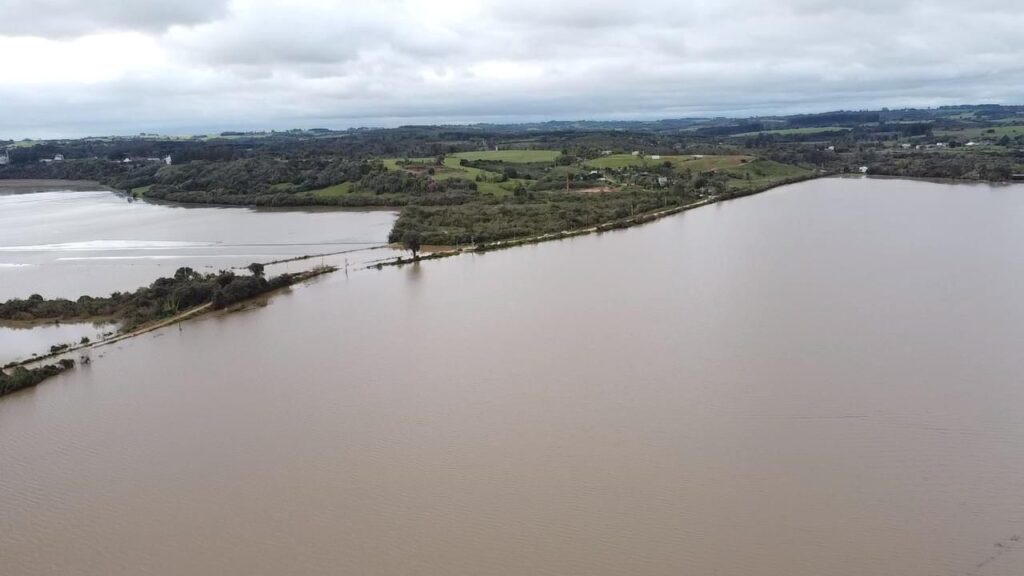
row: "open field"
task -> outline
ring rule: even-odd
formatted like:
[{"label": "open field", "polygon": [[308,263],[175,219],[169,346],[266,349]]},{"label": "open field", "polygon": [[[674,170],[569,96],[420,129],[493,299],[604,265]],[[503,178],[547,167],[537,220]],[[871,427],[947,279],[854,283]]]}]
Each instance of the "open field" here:
[{"label": "open field", "polygon": [[[445,156],[443,165],[435,165],[435,158],[390,158],[382,160],[383,165],[390,170],[404,170],[416,173],[422,173],[431,168],[434,169],[433,179],[440,181],[448,180],[454,178],[461,178],[476,182],[477,188],[480,192],[497,196],[506,196],[512,193],[517,184],[525,181],[514,179],[510,179],[500,182],[501,174],[467,166],[460,165],[460,160],[465,158],[460,154]],[[551,152],[549,151],[520,151],[524,152]],[[410,162],[404,166],[398,162]]]},{"label": "open field", "polygon": [[801,135],[842,131],[849,131],[851,128],[838,126],[828,126],[824,127],[788,128],[783,129],[765,130],[741,133],[732,135],[731,137],[745,137],[756,136],[760,134],[791,135]]},{"label": "open field", "polygon": [[345,195],[351,192],[353,187],[353,182],[345,182],[343,183],[312,191],[315,196],[321,198],[332,198]]},{"label": "open field", "polygon": [[722,170],[726,174],[730,176],[729,186],[730,190],[746,190],[763,188],[776,182],[806,177],[811,174],[809,170],[768,160],[757,159],[747,163]]},{"label": "open field", "polygon": [[456,158],[462,158],[468,160],[478,160],[499,161],[513,163],[554,162],[562,153],[556,150],[501,150],[495,151],[462,152],[450,155]]},{"label": "open field", "polygon": [[954,137],[963,140],[973,140],[998,139],[1005,135],[1014,138],[1018,136],[1024,136],[1024,124],[1014,124],[1010,125],[957,129],[935,131],[934,134],[937,138],[950,137]]},{"label": "open field", "polygon": [[652,167],[660,165],[667,161],[671,163],[676,170],[689,169],[696,172],[720,169],[739,165],[754,159],[754,156],[736,155],[702,156],[684,155],[663,155],[658,159],[654,159],[650,156],[634,156],[630,154],[615,154],[587,161],[584,165],[590,168],[601,169],[619,169],[629,167]]}]

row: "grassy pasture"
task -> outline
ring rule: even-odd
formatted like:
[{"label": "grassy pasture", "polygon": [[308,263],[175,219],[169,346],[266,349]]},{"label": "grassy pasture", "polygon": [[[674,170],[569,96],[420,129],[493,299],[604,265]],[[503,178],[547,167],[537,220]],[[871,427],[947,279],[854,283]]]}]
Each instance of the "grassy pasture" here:
[{"label": "grassy pasture", "polygon": [[345,182],[343,183],[312,191],[313,195],[319,198],[333,198],[345,195],[351,192],[353,187],[353,182]]},{"label": "grassy pasture", "polygon": [[758,159],[736,166],[726,168],[721,171],[730,176],[729,188],[735,190],[744,190],[763,187],[781,181],[809,175],[809,170],[768,160]]},{"label": "grassy pasture", "polygon": [[741,133],[732,135],[731,137],[745,137],[756,136],[760,134],[791,135],[802,135],[841,131],[845,132],[851,129],[847,127],[835,126],[829,126],[825,127],[790,128],[758,131]]},{"label": "grassy pasture", "polygon": [[934,131],[935,138],[949,138],[954,137],[963,140],[981,140],[986,139],[991,140],[998,139],[1005,135],[1011,138],[1018,136],[1024,136],[1024,124],[1014,124],[988,127],[966,128],[958,130],[950,130]]},{"label": "grassy pasture", "polygon": [[662,164],[666,161],[670,162],[675,170],[689,169],[693,171],[704,171],[720,169],[737,166],[754,159],[752,156],[738,155],[698,156],[686,155],[664,155],[656,160],[648,156],[634,156],[630,154],[615,154],[587,161],[584,165],[589,168],[600,169],[619,169],[629,167],[654,167]]},{"label": "grassy pasture", "polygon": [[466,152],[456,153],[449,156],[469,160],[479,160],[500,161],[512,163],[554,162],[561,155],[561,151],[551,150],[501,150],[497,151],[486,151]]},{"label": "grassy pasture", "polygon": [[[476,168],[460,165],[460,160],[465,156],[457,155],[450,155],[445,157],[443,166],[436,166],[434,158],[415,158],[401,159],[395,158],[385,159],[381,162],[388,170],[405,170],[410,167],[400,165],[398,161],[406,161],[429,168],[434,168],[435,172],[431,177],[436,180],[442,181],[454,178],[462,178],[467,180],[476,181],[479,192],[500,196],[504,196],[510,194],[520,180],[510,180],[503,182],[493,181],[501,178],[500,174]],[[522,152],[536,152],[534,151],[518,151]],[[511,163],[511,160],[503,160]],[[516,162],[524,162],[523,159]]]}]

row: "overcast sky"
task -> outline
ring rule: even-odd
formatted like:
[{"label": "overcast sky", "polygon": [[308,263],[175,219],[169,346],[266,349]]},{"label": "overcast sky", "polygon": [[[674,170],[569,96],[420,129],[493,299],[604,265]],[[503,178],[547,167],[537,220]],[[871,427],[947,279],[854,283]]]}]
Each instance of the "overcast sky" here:
[{"label": "overcast sky", "polygon": [[954,103],[1024,104],[1024,13],[1019,0],[771,0],[643,0],[634,2],[593,0],[0,0],[0,138],[45,137],[156,132],[180,134],[237,129],[379,126],[419,123],[572,119],[648,119],[706,115],[745,115],[876,107],[930,106]]}]

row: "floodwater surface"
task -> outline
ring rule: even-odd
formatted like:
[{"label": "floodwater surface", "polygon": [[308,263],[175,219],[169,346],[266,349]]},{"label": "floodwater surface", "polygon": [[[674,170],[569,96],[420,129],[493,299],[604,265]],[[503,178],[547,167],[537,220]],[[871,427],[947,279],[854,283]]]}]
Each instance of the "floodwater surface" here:
[{"label": "floodwater surface", "polygon": [[241,207],[191,207],[135,201],[110,191],[53,190],[31,193],[22,185],[17,193],[0,193],[0,301],[37,293],[47,297],[105,296],[115,291],[131,291],[162,276],[171,276],[178,267],[187,266],[206,272],[305,255],[363,249],[384,244],[397,213],[393,211],[358,211],[323,209],[301,210],[256,209]]},{"label": "floodwater surface", "polygon": [[[106,296],[116,291],[129,292],[172,274],[180,267],[189,266],[203,273],[314,254],[340,253],[331,257],[278,264],[267,268],[268,274],[302,271],[316,264],[358,265],[395,255],[395,251],[383,247],[396,215],[394,211],[360,211],[329,209],[285,210],[236,207],[187,207],[130,200],[127,196],[106,190],[89,189],[89,183],[50,181],[0,181],[0,301],[37,295],[75,299],[83,295]],[[89,325],[12,330],[0,324],[0,365],[46,352],[50,346],[96,335]]]},{"label": "floodwater surface", "polygon": [[13,361],[28,359],[35,355],[44,355],[49,353],[51,346],[64,344],[71,345],[79,345],[84,337],[94,342],[102,338],[103,334],[116,331],[118,326],[111,324],[75,323],[59,323],[27,326],[0,324],[0,366]]},{"label": "floodwater surface", "polygon": [[0,401],[0,558],[6,575],[96,574],[651,575],[789,576],[940,575],[1015,576],[1024,573],[1024,354],[1024,251],[1024,188],[868,179],[823,179],[703,208],[629,230],[351,275],[337,273],[276,297],[266,309],[204,319],[118,344],[88,365]]}]

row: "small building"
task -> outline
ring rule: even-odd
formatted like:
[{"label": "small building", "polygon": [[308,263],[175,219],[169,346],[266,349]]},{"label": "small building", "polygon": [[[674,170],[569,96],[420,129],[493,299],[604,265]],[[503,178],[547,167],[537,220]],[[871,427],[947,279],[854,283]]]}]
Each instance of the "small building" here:
[{"label": "small building", "polygon": [[607,156],[612,154],[614,152],[611,150],[603,150],[601,153],[602,155]]},{"label": "small building", "polygon": [[163,159],[164,164],[167,165],[172,165],[172,159],[171,155],[167,154]]},{"label": "small building", "polygon": [[661,160],[661,156],[659,155],[652,155],[651,158],[653,160]]},{"label": "small building", "polygon": [[904,143],[900,145],[902,149],[908,149],[912,148],[912,144],[908,143]]},{"label": "small building", "polygon": [[57,155],[56,153],[53,159],[54,162],[60,162],[64,161],[65,158],[63,154],[58,153]]},{"label": "small building", "polygon": [[669,182],[669,178],[665,176],[659,176],[657,179],[658,185],[662,187],[666,186]]},{"label": "small building", "polygon": [[869,170],[868,166],[860,166],[859,168],[859,172],[863,174],[867,174]]},{"label": "small building", "polygon": [[7,165],[10,163],[10,159],[8,153],[6,149],[4,149],[0,155],[0,165]]},{"label": "small building", "polygon": [[638,151],[634,151],[630,154],[635,157],[640,155],[640,152]]}]

